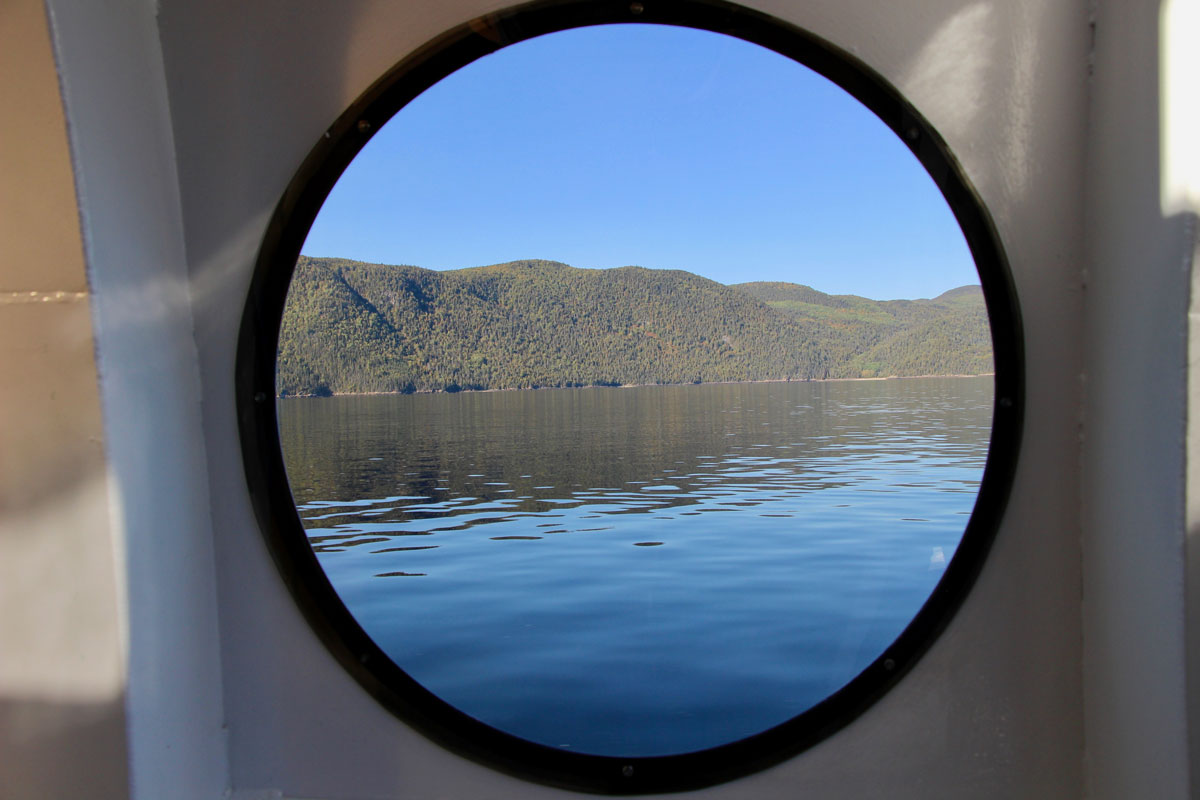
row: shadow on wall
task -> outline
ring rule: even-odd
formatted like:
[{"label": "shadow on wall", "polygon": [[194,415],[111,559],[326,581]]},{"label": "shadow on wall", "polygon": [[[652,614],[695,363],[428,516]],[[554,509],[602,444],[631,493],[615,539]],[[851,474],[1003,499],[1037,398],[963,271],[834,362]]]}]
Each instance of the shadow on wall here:
[{"label": "shadow on wall", "polygon": [[123,566],[114,546],[87,298],[72,297],[65,302],[0,303],[0,363],[10,379],[0,383],[0,644],[0,796],[5,800],[46,800],[50,798],[120,798],[128,795],[123,639],[121,632]]},{"label": "shadow on wall", "polygon": [[129,797],[122,623],[123,566],[111,521],[92,326],[66,126],[45,6],[41,0],[13,0],[0,4],[0,103],[10,110],[0,135],[0,373],[0,569],[0,799],[15,800]]},{"label": "shadow on wall", "polygon": [[0,795],[6,800],[48,800],[52,798],[119,798],[128,796],[124,716],[124,699],[122,695],[107,701],[79,702],[0,698]]},{"label": "shadow on wall", "polygon": [[[1085,386],[1082,426],[1083,673],[1088,797],[1186,797],[1197,789],[1189,783],[1189,764],[1199,764],[1200,736],[1188,737],[1189,723],[1200,719],[1200,692],[1196,691],[1200,614],[1194,613],[1200,554],[1187,546],[1186,521],[1197,518],[1198,493],[1186,491],[1200,457],[1195,431],[1188,434],[1188,406],[1197,404],[1196,334],[1188,306],[1195,303],[1193,258],[1196,251],[1196,175],[1180,173],[1180,156],[1195,157],[1200,137],[1180,134],[1181,115],[1193,118],[1196,110],[1194,45],[1198,27],[1172,11],[1186,4],[1169,0],[1159,3],[1101,3],[1094,21],[1090,72],[1088,166],[1085,193],[1087,212]],[[1181,202],[1175,187],[1191,182],[1191,201]]]}]

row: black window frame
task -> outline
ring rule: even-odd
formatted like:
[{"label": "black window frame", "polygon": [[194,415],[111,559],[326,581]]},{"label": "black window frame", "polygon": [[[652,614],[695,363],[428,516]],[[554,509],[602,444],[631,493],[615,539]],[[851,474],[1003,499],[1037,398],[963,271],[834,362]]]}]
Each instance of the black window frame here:
[{"label": "black window frame", "polygon": [[[285,584],[319,638],[342,665],[373,697],[411,726],[448,749],[503,772],[550,786],[601,794],[651,794],[697,789],[734,779],[782,762],[834,734],[859,716],[903,678],[946,627],[980,573],[1001,521],[1017,464],[1024,408],[1023,339],[1017,295],[999,237],[989,214],[943,139],[888,81],[856,57],[801,28],[724,0],[542,0],[479,17],[456,27],[405,57],[362,94],[320,137],[280,199],[263,238],[241,323],[235,375],[236,404],[246,476],[257,520]],[[309,229],[336,181],[373,134],[414,98],[445,77],[488,53],[533,37],[574,28],[617,23],[642,23],[681,26],[722,33],[768,48],[828,78],[870,109],[906,144],[937,184],[964,234],[979,273],[991,327],[995,368],[995,399],[991,443],[975,506],[957,550],[928,600],[896,640],[861,673],[817,705],[786,722],[755,735],[706,750],[675,755],[628,758],[574,753],[524,740],[475,720],[432,694],[403,671],[369,637],[337,596],[308,542],[287,479],[279,436],[275,402],[278,335],[291,277]]]}]

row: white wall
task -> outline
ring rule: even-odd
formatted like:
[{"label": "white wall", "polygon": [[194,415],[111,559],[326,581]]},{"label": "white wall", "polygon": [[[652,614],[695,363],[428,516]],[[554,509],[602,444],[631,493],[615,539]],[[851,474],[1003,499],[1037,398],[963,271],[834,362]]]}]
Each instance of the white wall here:
[{"label": "white wall", "polygon": [[26,800],[87,795],[105,800],[127,795],[123,575],[119,529],[109,524],[110,475],[106,464],[89,299],[67,135],[49,29],[41,0],[10,0],[0,5],[0,97],[5,117],[0,129],[0,374],[0,568],[0,795],[7,800]]},{"label": "white wall", "polygon": [[[1100,2],[1095,13],[1094,75],[1091,83],[1086,194],[1087,258],[1082,472],[1084,658],[1087,790],[1095,798],[1185,797],[1189,790],[1185,640],[1184,488],[1187,381],[1187,321],[1193,236],[1187,215],[1164,207],[1160,84],[1160,5],[1156,2]],[[1189,83],[1194,98],[1196,74],[1174,76]]]},{"label": "white wall", "polygon": [[[993,215],[1011,263],[1024,317],[1028,356],[1026,433],[1010,508],[978,584],[948,630],[897,688],[845,730],[786,764],[695,797],[1078,797],[1183,797],[1188,793],[1183,546],[1186,304],[1194,232],[1159,205],[1157,3],[1111,0],[1097,4],[1094,51],[1086,4],[1021,0],[929,0],[884,4],[863,0],[757,0],[749,4],[807,28],[857,55],[895,83],[943,135]],[[502,4],[480,0],[425,2],[282,0],[171,0],[105,3],[49,0],[83,220],[117,530],[125,546],[130,610],[128,708],[133,783],[138,797],[217,797],[227,786],[239,797],[405,798],[550,797],[561,793],[502,777],[441,750],[378,707],[334,662],[304,623],[266,551],[246,494],[236,426],[233,369],[238,324],[259,241],[278,196],[325,127],[382,72],[428,38]]]},{"label": "white wall", "polygon": [[50,0],[49,5],[71,142],[92,305],[114,526],[120,531],[126,581],[128,683],[126,701],[132,794],[138,798],[216,798],[229,786],[225,748],[210,504],[197,353],[193,333],[168,98],[152,4],[127,0],[103,4]]},{"label": "white wall", "polygon": [[[1066,4],[941,1],[890,8],[867,2],[761,3],[761,7],[827,37],[890,76],[946,137],[994,214],[1014,268],[1030,338],[1029,422],[1024,463],[1008,520],[976,590],[946,635],[898,689],[853,725],[807,754],[768,772],[701,793],[705,796],[868,796],[884,786],[898,796],[1068,796],[1078,792],[1082,770],[1077,443],[1082,316],[1080,281],[1087,27],[1081,8]],[[304,797],[531,797],[557,794],[501,777],[440,750],[387,714],[341,671],[305,625],[271,563],[245,497],[234,412],[233,361],[238,321],[258,241],[274,204],[303,157],[329,123],[375,78],[419,43],[499,4],[463,1],[430,4],[353,2],[331,7],[316,3],[198,4],[166,1],[160,19],[200,356],[222,624],[222,649],[233,786],[244,792],[273,789]]]}]

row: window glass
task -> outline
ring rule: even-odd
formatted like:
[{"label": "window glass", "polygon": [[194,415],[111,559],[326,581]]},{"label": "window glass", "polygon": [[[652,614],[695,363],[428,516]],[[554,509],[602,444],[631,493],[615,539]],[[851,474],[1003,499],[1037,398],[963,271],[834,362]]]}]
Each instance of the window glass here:
[{"label": "window glass", "polygon": [[787,57],[732,37],[688,28],[629,24],[568,30],[520,42],[470,64],[431,86],[381,128],[344,173],[315,220],[292,278],[278,343],[277,412],[286,473],[308,543],[341,603],[392,662],[446,704],[506,734],[561,750],[603,756],[660,757],[716,747],[765,731],[813,708],[879,660],[930,597],[954,557],[977,498],[991,437],[994,389],[991,333],[975,264],[946,200],[904,142],[846,91]]}]

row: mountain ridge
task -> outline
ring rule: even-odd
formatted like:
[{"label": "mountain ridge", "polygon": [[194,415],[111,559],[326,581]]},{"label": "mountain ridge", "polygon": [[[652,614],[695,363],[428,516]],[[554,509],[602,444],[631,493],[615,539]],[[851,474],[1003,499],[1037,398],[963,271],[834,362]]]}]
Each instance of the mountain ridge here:
[{"label": "mountain ridge", "polygon": [[528,260],[445,271],[302,256],[297,263],[280,332],[277,386],[280,396],[616,385],[847,378],[932,374],[977,374],[991,371],[990,337],[979,287],[960,287],[930,300],[875,301],[850,295],[828,295],[798,283],[756,282],[727,286],[682,270],[658,270],[634,266],[603,270],[583,269],[552,261]]}]

